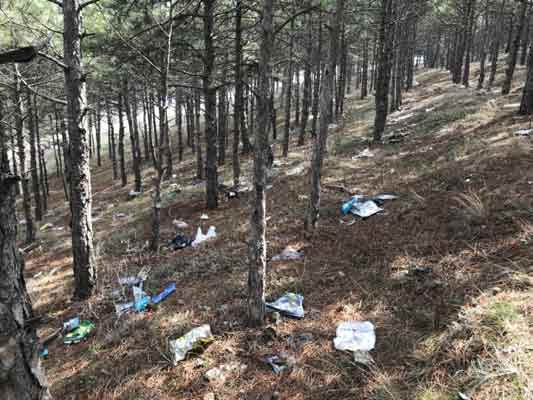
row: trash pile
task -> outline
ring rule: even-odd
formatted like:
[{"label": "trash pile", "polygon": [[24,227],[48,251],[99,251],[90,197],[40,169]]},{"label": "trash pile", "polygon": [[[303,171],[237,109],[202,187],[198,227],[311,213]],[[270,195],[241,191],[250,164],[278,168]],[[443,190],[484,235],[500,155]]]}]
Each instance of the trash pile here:
[{"label": "trash pile", "polygon": [[81,320],[80,317],[74,317],[63,323],[63,328],[57,330],[43,340],[39,347],[39,356],[46,359],[49,355],[49,350],[48,348],[49,344],[63,334],[63,344],[68,345],[77,344],[87,339],[95,328],[95,324],[88,320]]},{"label": "trash pile", "polygon": [[[176,235],[167,245],[168,248],[174,251],[184,249],[188,247],[198,247],[202,243],[209,240],[217,237],[216,229],[214,226],[210,226],[206,234],[204,234],[201,227],[198,227],[196,235],[194,239],[185,235],[181,233],[177,233]],[[180,221],[174,221],[176,226],[180,225],[183,226],[187,226],[186,222]]]},{"label": "trash pile", "polygon": [[150,307],[159,303],[176,291],[176,283],[170,283],[158,294],[154,296],[149,296],[143,289],[144,283],[148,276],[149,269],[145,267],[135,276],[118,277],[118,282],[120,286],[120,289],[114,291],[114,296],[122,302],[115,303],[115,311],[118,317],[120,317],[129,312],[143,312]]},{"label": "trash pile", "polygon": [[346,216],[346,215],[350,213],[360,217],[364,219],[381,212],[385,210],[381,206],[387,201],[399,198],[393,194],[384,193],[370,198],[366,198],[361,195],[356,195],[342,205],[341,209],[342,215]]}]

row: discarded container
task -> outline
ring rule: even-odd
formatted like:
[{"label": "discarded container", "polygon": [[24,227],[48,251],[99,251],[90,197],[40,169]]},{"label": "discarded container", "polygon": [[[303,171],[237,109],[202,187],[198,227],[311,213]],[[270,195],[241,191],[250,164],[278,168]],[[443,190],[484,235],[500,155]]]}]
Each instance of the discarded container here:
[{"label": "discarded container", "polygon": [[362,200],[362,196],[357,195],[355,196],[354,196],[349,200],[342,205],[341,210],[341,211],[343,215],[347,215],[353,207],[354,205],[358,203]]},{"label": "discarded container", "polygon": [[128,195],[128,199],[130,200],[135,199],[135,198],[140,196],[143,193],[139,192],[136,192],[138,191],[131,190]]},{"label": "discarded container", "polygon": [[42,358],[47,358],[49,355],[49,351],[47,346],[44,346],[39,353],[39,356]]},{"label": "discarded container", "polygon": [[304,258],[304,253],[289,246],[287,246],[282,252],[281,254],[277,255],[272,258],[272,261],[286,261],[299,260]]},{"label": "discarded container", "polygon": [[339,350],[358,351],[369,351],[374,348],[376,339],[374,325],[369,321],[359,322],[349,321],[340,323],[336,331],[336,336],[334,339],[334,347]]},{"label": "discarded container", "polygon": [[66,335],[64,339],[64,344],[75,344],[80,342],[86,339],[95,327],[95,325],[91,321],[85,320],[81,321],[80,325],[71,332]]},{"label": "discarded container", "polygon": [[287,316],[297,318],[303,318],[305,314],[303,306],[304,297],[302,295],[291,293],[287,293],[272,303],[265,303],[266,307],[279,312]]},{"label": "discarded container", "polygon": [[134,307],[135,311],[140,312],[144,312],[150,303],[150,297],[148,296],[144,296],[134,302]]},{"label": "discarded container", "polygon": [[157,295],[152,297],[152,302],[153,304],[157,304],[164,300],[165,299],[171,294],[176,291],[176,283],[170,283],[164,288],[162,292]]},{"label": "discarded container", "polygon": [[207,214],[202,214],[200,217],[201,220],[208,220],[209,218]]},{"label": "discarded container", "polygon": [[63,324],[63,331],[66,332],[70,332],[80,326],[80,319],[78,316],[67,321]]},{"label": "discarded container", "polygon": [[175,340],[169,341],[169,346],[172,353],[173,364],[175,365],[186,358],[187,353],[198,348],[203,348],[214,340],[211,331],[210,325],[206,324],[187,332],[187,334]]},{"label": "discarded container", "polygon": [[173,240],[169,242],[168,247],[174,251],[183,249],[189,247],[193,242],[193,240],[185,235],[177,234],[175,238]]}]

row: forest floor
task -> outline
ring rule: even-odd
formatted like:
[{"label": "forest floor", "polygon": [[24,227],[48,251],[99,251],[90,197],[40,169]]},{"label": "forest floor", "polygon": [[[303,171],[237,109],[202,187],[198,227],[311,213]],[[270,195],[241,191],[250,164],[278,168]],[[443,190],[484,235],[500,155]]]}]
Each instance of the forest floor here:
[{"label": "forest floor", "polygon": [[[86,303],[73,302],[70,245],[67,211],[59,180],[54,180],[50,211],[41,225],[50,222],[56,227],[38,233],[43,244],[27,257],[26,277],[36,314],[52,317],[39,328],[40,338],[48,335],[76,314],[97,324],[95,332],[87,341],[67,347],[60,339],[52,343],[44,363],[56,399],[271,399],[275,391],[281,399],[406,399],[429,400],[457,399],[460,393],[472,399],[533,399],[533,163],[531,139],[513,134],[531,123],[528,119],[515,116],[521,92],[517,85],[509,96],[500,96],[501,74],[492,93],[453,85],[445,71],[423,70],[417,76],[417,86],[405,95],[402,110],[390,116],[386,134],[403,135],[401,142],[370,148],[373,158],[352,158],[366,148],[373,121],[373,98],[362,101],[355,96],[348,97],[345,121],[331,132],[324,169],[320,227],[312,238],[303,236],[303,219],[307,203],[311,146],[297,147],[294,141],[289,158],[280,160],[268,196],[268,258],[290,245],[303,249],[304,261],[268,262],[267,297],[272,300],[289,291],[304,295],[305,319],[271,322],[269,330],[246,328],[248,199],[222,200],[218,210],[206,211],[203,188],[192,184],[195,169],[193,159],[175,166],[177,177],[164,185],[162,237],[169,240],[175,235],[174,218],[188,222],[186,233],[193,236],[198,226],[215,226],[219,237],[196,248],[152,255],[144,249],[150,234],[151,200],[149,192],[127,202],[128,188],[113,181],[110,164],[93,171],[95,227],[100,281],[99,294]],[[170,282],[177,282],[177,291],[152,311],[116,317],[110,289],[117,287],[117,275],[134,275],[144,266],[152,267],[145,288],[153,295]],[[376,327],[377,340],[370,368],[355,363],[351,354],[335,350],[332,342],[338,323],[348,320],[371,321]],[[210,324],[216,340],[201,354],[172,366],[167,342],[206,322]],[[400,197],[384,205],[385,212],[363,220],[340,216],[340,207],[350,196],[335,189],[338,185],[365,196],[391,191]],[[293,371],[276,376],[263,357],[284,352],[295,358]],[[226,382],[208,382],[203,375],[211,368],[234,362],[246,365],[231,372]],[[221,180],[231,181],[231,164],[220,169]],[[294,344],[301,333],[312,339],[300,346]],[[431,267],[426,274],[412,274],[415,267]],[[524,69],[520,67],[514,82],[524,82]],[[249,171],[250,160],[244,160],[243,171]],[[177,183],[182,190],[178,194],[170,184]],[[145,182],[150,182],[150,172],[146,172]],[[205,212],[210,219],[199,220]]]}]

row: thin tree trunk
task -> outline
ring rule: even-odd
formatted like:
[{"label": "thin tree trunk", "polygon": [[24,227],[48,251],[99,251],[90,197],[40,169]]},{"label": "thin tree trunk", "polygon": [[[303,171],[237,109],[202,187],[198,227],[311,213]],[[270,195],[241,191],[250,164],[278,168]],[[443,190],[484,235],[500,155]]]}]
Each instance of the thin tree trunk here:
[{"label": "thin tree trunk", "polygon": [[201,135],[200,114],[200,107],[201,99],[200,92],[196,90],[195,97],[195,110],[194,114],[195,118],[195,125],[196,147],[196,164],[197,170],[196,177],[199,181],[204,179],[204,167],[202,151]]},{"label": "thin tree trunk", "polygon": [[287,157],[289,149],[290,135],[293,130],[293,125],[291,121],[292,92],[293,70],[293,58],[294,36],[294,31],[295,21],[296,20],[292,19],[290,25],[289,59],[288,64],[286,68],[286,72],[284,86],[286,85],[285,98],[285,110],[284,132],[282,152],[283,157]]},{"label": "thin tree trunk", "polygon": [[331,101],[333,96],[335,67],[336,67],[336,44],[338,40],[341,24],[344,13],[344,0],[336,0],[336,4],[335,9],[330,12],[330,34],[328,58],[328,62],[324,69],[320,95],[320,122],[318,134],[314,137],[312,158],[311,163],[311,178],[310,197],[305,219],[305,231],[313,231],[317,226],[319,216],[321,183],[322,166],[324,154],[326,148],[329,120],[329,112]]},{"label": "thin tree trunk", "polygon": [[38,157],[36,149],[35,117],[33,107],[33,103],[31,99],[31,94],[28,88],[26,93],[28,120],[29,145],[30,149],[30,171],[32,188],[35,219],[37,221],[41,221],[43,216],[42,201],[41,197],[39,176],[38,161]]},{"label": "thin tree trunk", "polygon": [[97,162],[97,166],[101,168],[101,122],[102,118],[101,105],[100,99],[98,97],[96,104],[95,118],[96,124],[96,146]]},{"label": "thin tree trunk", "polygon": [[139,138],[137,133],[136,135],[137,128],[135,125],[135,120],[137,117],[136,110],[132,107],[132,103],[128,94],[130,91],[127,82],[124,83],[124,103],[123,105],[126,113],[128,124],[132,157],[132,164],[134,175],[134,192],[142,192],[142,180],[140,166],[140,157],[138,145]]},{"label": "thin tree trunk", "polygon": [[121,93],[119,93],[118,98],[118,103],[117,107],[119,126],[118,138],[119,142],[118,144],[119,162],[120,169],[121,183],[122,187],[125,187],[127,184],[127,180],[126,165],[125,156],[124,141],[125,131],[123,117],[123,97]]},{"label": "thin tree trunk", "polygon": [[502,86],[502,95],[506,95],[510,93],[512,81],[516,65],[520,43],[526,19],[527,10],[528,6],[528,1],[521,2],[519,20],[516,33],[510,49],[505,76],[504,82]]},{"label": "thin tree trunk", "polygon": [[498,55],[500,47],[503,34],[503,30],[502,26],[504,21],[504,13],[506,2],[507,1],[503,0],[499,11],[494,30],[493,39],[491,46],[491,68],[487,90],[491,90],[495,80],[497,69],[498,59]]},{"label": "thin tree trunk", "polygon": [[28,176],[26,170],[26,157],[23,127],[23,107],[22,103],[20,82],[18,78],[18,73],[15,73],[15,84],[13,101],[15,108],[15,128],[17,136],[17,144],[19,164],[19,170],[21,178],[21,183],[23,198],[23,206],[25,221],[25,240],[26,244],[32,243],[35,239],[35,231],[31,209],[31,200],[30,191],[28,183]]},{"label": "thin tree trunk", "polygon": [[313,58],[312,34],[313,30],[312,19],[310,15],[307,17],[308,28],[305,46],[304,76],[303,89],[302,115],[298,143],[299,147],[303,145],[305,141],[305,137],[306,129],[308,124],[310,107],[312,94],[311,92],[312,88],[311,75],[311,69]]},{"label": "thin tree trunk", "polygon": [[526,81],[524,87],[519,110],[519,115],[529,115],[533,114],[533,56],[532,49],[530,48],[528,60],[528,64]]},{"label": "thin tree trunk", "polygon": [[183,101],[181,92],[178,87],[176,90],[175,94],[176,100],[175,110],[176,118],[177,131],[178,141],[178,157],[179,163],[183,161],[184,144],[183,143],[183,122],[182,115]]},{"label": "thin tree trunk", "polygon": [[322,46],[323,39],[322,30],[322,13],[323,12],[319,11],[318,16],[318,41],[314,57],[315,73],[313,84],[313,93],[312,110],[313,120],[312,118],[311,136],[315,137],[317,134],[318,117],[319,109],[319,101],[321,81],[321,70],[322,66],[321,62]]},{"label": "thin tree trunk", "polygon": [[215,0],[204,0],[204,13],[203,17],[204,31],[204,40],[205,50],[204,61],[203,88],[205,100],[205,111],[204,115],[205,119],[206,145],[206,179],[207,177],[206,191],[207,209],[215,209],[218,204],[218,182],[217,159],[217,137],[216,114],[216,90],[213,77],[215,58],[215,53],[213,39]]},{"label": "thin tree trunk", "polygon": [[112,118],[111,109],[110,103],[108,98],[106,96],[106,109],[108,129],[109,145],[112,164],[113,177],[114,181],[118,179],[118,171],[117,164],[116,149],[115,140],[114,127]]},{"label": "thin tree trunk", "polygon": [[261,39],[259,65],[258,102],[258,128],[256,132],[254,155],[254,195],[250,222],[249,263],[248,288],[248,317],[250,326],[260,326],[264,325],[265,307],[265,285],[267,245],[266,238],[266,167],[270,120],[270,112],[269,108],[270,104],[271,68],[270,64],[273,48],[273,0],[264,0],[261,29]]}]

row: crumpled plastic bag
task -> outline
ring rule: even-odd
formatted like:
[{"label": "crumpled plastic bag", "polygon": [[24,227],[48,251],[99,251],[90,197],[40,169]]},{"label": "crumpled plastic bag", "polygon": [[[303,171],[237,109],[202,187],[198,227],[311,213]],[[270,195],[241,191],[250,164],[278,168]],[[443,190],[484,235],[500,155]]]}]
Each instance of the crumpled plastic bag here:
[{"label": "crumpled plastic bag", "polygon": [[176,365],[185,359],[188,352],[197,348],[201,348],[210,343],[214,340],[211,331],[210,325],[206,324],[193,329],[183,336],[168,343],[172,354],[173,364]]},{"label": "crumpled plastic bag", "polygon": [[358,351],[362,351],[366,352],[371,350],[374,348],[376,339],[374,326],[371,322],[365,321],[362,322],[350,321],[339,323],[336,332],[336,336],[334,339],[334,345],[337,350],[345,350],[354,352]]},{"label": "crumpled plastic bag", "polygon": [[302,295],[291,293],[286,293],[281,297],[274,302],[270,303],[265,303],[266,307],[279,312],[287,316],[297,318],[303,318],[305,313],[303,306],[304,297]]},{"label": "crumpled plastic bag", "polygon": [[216,237],[217,236],[216,229],[214,226],[210,226],[205,236],[203,233],[201,227],[198,227],[197,233],[195,238],[191,245],[192,247],[196,247],[198,246],[205,241]]},{"label": "crumpled plastic bag", "polygon": [[360,203],[355,203],[350,211],[353,214],[358,216],[362,218],[367,218],[384,210],[377,205],[374,201],[370,200]]}]

